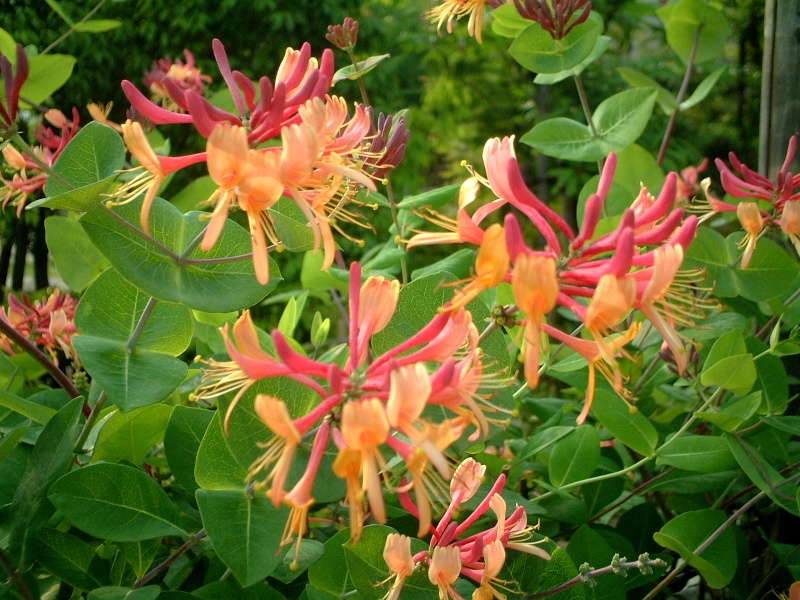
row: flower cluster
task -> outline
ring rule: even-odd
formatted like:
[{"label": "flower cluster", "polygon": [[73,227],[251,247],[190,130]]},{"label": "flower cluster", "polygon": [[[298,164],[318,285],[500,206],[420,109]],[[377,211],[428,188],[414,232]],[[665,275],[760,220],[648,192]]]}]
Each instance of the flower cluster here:
[{"label": "flower cluster", "polygon": [[553,38],[558,40],[563,38],[576,26],[586,21],[591,11],[592,5],[588,0],[554,0],[550,3],[546,0],[513,0],[520,15],[541,25]]},{"label": "flower cluster", "polygon": [[[596,367],[604,374],[618,394],[628,401],[633,398],[625,389],[616,355],[641,332],[641,323],[633,322],[620,334],[616,328],[632,309],[639,309],[665,339],[681,374],[687,366],[687,350],[675,327],[692,325],[703,314],[701,301],[694,294],[701,272],[680,270],[684,252],[695,235],[698,222],[696,215],[685,218],[685,210],[674,207],[678,175],[670,173],[657,199],[644,188],[612,232],[594,237],[617,164],[613,153],[606,161],[597,192],[588,197],[581,229],[576,233],[558,214],[540,200],[526,187],[513,149],[513,138],[488,140],[483,156],[488,178],[473,176],[462,185],[456,221],[436,215],[433,221],[449,230],[441,234],[421,233],[410,238],[409,247],[425,244],[467,242],[479,245],[473,280],[457,293],[445,310],[458,309],[485,289],[506,281],[511,284],[517,309],[525,315],[521,347],[525,378],[530,388],[537,385],[543,334],[550,335],[582,355],[589,362],[589,383],[585,405],[577,421],[585,421],[592,402]],[[503,225],[493,224],[482,230],[481,223],[487,216],[508,203],[531,222],[545,242],[544,249],[533,249],[527,244],[517,215],[506,214]],[[571,311],[584,325],[591,339],[574,337],[546,324],[546,316],[559,305]],[[491,188],[497,198],[469,215],[465,209],[476,197],[481,183]]]},{"label": "flower cluster", "polygon": [[[411,539],[404,535],[390,534],[385,543],[384,558],[395,579],[384,600],[395,600],[399,598],[406,578],[418,568],[427,568],[429,581],[439,588],[440,600],[463,599],[453,587],[460,577],[470,580],[478,586],[473,595],[473,600],[487,600],[506,597],[499,591],[507,583],[497,578],[505,562],[507,549],[525,552],[549,560],[550,555],[530,541],[533,528],[529,527],[524,509],[519,506],[507,517],[507,505],[501,494],[505,481],[505,475],[501,475],[475,510],[459,523],[452,520],[455,512],[476,494],[485,472],[485,466],[468,457],[456,470],[450,485],[450,503],[436,527],[431,527],[430,549],[411,555]],[[493,527],[464,536],[465,532],[490,510],[495,514],[496,523]],[[404,507],[413,514],[420,513],[405,493],[401,495]]]},{"label": "flower cluster", "polygon": [[788,237],[800,255],[800,175],[792,174],[789,169],[794,159],[797,147],[797,136],[791,137],[783,167],[776,173],[775,182],[752,170],[739,160],[735,153],[731,152],[729,158],[733,169],[720,159],[715,161],[721,175],[721,182],[726,192],[735,198],[746,199],[734,205],[714,197],[710,192],[710,179],[705,179],[702,184],[709,207],[709,216],[717,212],[735,211],[746,234],[739,247],[745,249],[742,258],[742,269],[747,267],[756,247],[757,240],[768,225],[777,225]]},{"label": "flower cluster", "polygon": [[[211,362],[196,399],[209,399],[239,389],[226,414],[225,424],[245,391],[257,380],[282,375],[304,384],[319,396],[319,403],[306,414],[292,418],[284,399],[258,394],[254,409],[274,435],[265,446],[265,453],[250,469],[254,480],[262,470],[268,474],[257,487],[269,487],[268,495],[277,507],[282,502],[293,508],[285,539],[303,535],[308,508],[313,504],[311,489],[323,452],[331,439],[338,451],[332,470],[347,482],[347,498],[353,539],[358,541],[368,506],[376,521],[385,522],[386,516],[381,479],[390,490],[394,489],[382,447],[387,446],[402,459],[409,483],[403,483],[400,489],[414,491],[422,533],[429,530],[434,505],[441,504],[443,485],[453,474],[443,452],[472,425],[471,441],[488,434],[489,420],[484,411],[496,412],[483,390],[499,381],[486,371],[478,345],[478,334],[470,314],[465,309],[435,316],[426,327],[399,345],[374,358],[370,355],[370,337],[385,328],[394,314],[399,294],[399,282],[371,276],[361,285],[361,268],[355,262],[350,269],[349,359],[342,366],[311,359],[297,351],[277,329],[271,334],[275,357],[262,348],[248,312],[234,324],[231,341],[227,327],[222,330],[232,362]],[[307,436],[315,438],[307,473],[288,493],[284,488],[295,451]],[[437,423],[421,416],[426,406],[440,406],[453,415]]]},{"label": "flower cluster", "polygon": [[[253,244],[253,259],[258,280],[265,285],[269,280],[268,242],[279,243],[268,210],[283,196],[290,196],[305,214],[314,235],[315,250],[322,246],[324,252],[323,269],[333,264],[335,248],[333,229],[343,233],[337,223],[352,223],[369,228],[368,221],[347,207],[357,203],[354,196],[361,188],[375,189],[374,179],[397,165],[402,157],[408,137],[403,119],[380,118],[376,128],[372,112],[359,104],[351,117],[344,98],[328,95],[333,73],[332,51],[326,49],[319,64],[312,56],[308,43],[299,51],[288,49],[274,83],[264,76],[256,84],[239,72],[231,70],[223,45],[217,40],[212,44],[220,70],[230,90],[239,114],[235,115],[213,106],[193,88],[184,89],[168,83],[165,88],[180,112],[168,111],[145,98],[130,82],[123,82],[123,89],[135,108],[154,123],[192,123],[207,141],[205,152],[179,157],[162,157],[155,154],[138,122],[128,121],[123,127],[123,138],[139,165],[136,176],[113,193],[119,201],[128,201],[144,193],[141,215],[142,228],[148,232],[148,213],[163,181],[170,173],[195,163],[206,162],[210,176],[219,187],[209,200],[215,207],[200,248],[208,250],[216,243],[232,206],[246,211]],[[263,148],[263,144],[279,135],[282,145]]]},{"label": "flower cluster", "polygon": [[339,49],[346,51],[352,51],[356,46],[358,38],[359,22],[350,17],[346,17],[342,25],[328,25],[328,33],[325,37],[332,44]]},{"label": "flower cluster", "polygon": [[[0,308],[0,318],[10,324],[13,328],[38,347],[45,348],[52,357],[54,362],[58,364],[57,356],[60,351],[69,360],[77,363],[78,359],[72,346],[72,337],[78,332],[73,321],[78,302],[68,294],[62,294],[56,289],[49,297],[32,303],[24,293],[21,300],[11,293],[8,298],[8,313],[4,308]],[[20,349],[8,338],[0,334],[0,349],[11,355],[16,354]]]},{"label": "flower cluster", "polygon": [[212,78],[208,75],[203,74],[195,64],[194,56],[188,49],[184,49],[185,63],[179,59],[173,60],[169,56],[158,60],[153,64],[153,68],[145,74],[143,81],[150,91],[152,100],[171,110],[180,110],[179,106],[172,100],[172,96],[180,97],[184,92],[190,89],[202,95],[205,84],[212,82]]},{"label": "flower cluster", "polygon": [[427,15],[430,19],[437,22],[437,28],[439,31],[446,20],[448,33],[452,33],[452,26],[453,20],[469,15],[468,30],[469,35],[475,37],[478,42],[482,43],[482,28],[484,13],[486,7],[496,8],[504,3],[504,0],[442,0],[441,4],[430,10]]},{"label": "flower cluster", "polygon": [[62,112],[55,109],[49,111],[43,116],[53,127],[60,130],[60,134],[42,123],[37,127],[35,134],[40,145],[33,147],[37,162],[24,152],[20,152],[10,144],[5,146],[2,151],[5,162],[4,169],[7,175],[0,174],[0,199],[4,210],[8,204],[17,206],[16,214],[20,216],[29,197],[36,191],[44,188],[49,175],[41,169],[40,163],[52,167],[63,150],[79,129],[79,112],[73,107],[72,120],[68,120]]}]

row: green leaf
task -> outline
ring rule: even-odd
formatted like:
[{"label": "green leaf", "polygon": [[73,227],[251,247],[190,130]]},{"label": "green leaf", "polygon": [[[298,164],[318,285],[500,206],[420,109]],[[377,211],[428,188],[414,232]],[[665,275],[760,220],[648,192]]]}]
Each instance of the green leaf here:
[{"label": "green leaf", "polygon": [[448,254],[445,258],[420,268],[414,270],[411,274],[411,279],[416,280],[446,272],[451,273],[455,276],[464,279],[468,278],[475,262],[475,250],[464,248]]},{"label": "green leaf", "polygon": [[105,258],[94,246],[83,229],[77,221],[64,216],[52,215],[45,220],[46,243],[58,271],[59,275],[70,288],[76,291],[81,291],[110,265]]},{"label": "green leaf", "polygon": [[50,419],[42,431],[30,456],[25,472],[12,500],[8,516],[9,530],[8,547],[15,564],[27,564],[32,544],[42,526],[55,512],[54,508],[47,500],[46,494],[52,483],[62,476],[73,457],[72,451],[78,437],[81,412],[83,402],[82,398],[75,398],[69,402]]},{"label": "green leaf", "polygon": [[611,37],[600,35],[591,53],[577,65],[568,69],[555,74],[539,73],[534,79],[534,84],[541,85],[550,85],[571,77],[579,76],[588,66],[594,62],[605,53],[609,46],[612,38]]},{"label": "green leaf", "polygon": [[599,136],[601,144],[605,153],[620,152],[636,141],[644,131],[651,117],[657,95],[657,91],[646,88],[637,88],[620,92],[604,100],[596,109],[592,118]]},{"label": "green leaf", "polygon": [[114,541],[138,541],[173,535],[189,536],[179,525],[180,513],[160,485],[142,470],[121,464],[96,463],[69,473],[58,480],[50,487],[48,498],[75,526],[93,536]]},{"label": "green leaf", "polygon": [[126,560],[131,567],[138,578],[141,578],[147,571],[161,548],[161,540],[157,538],[155,539],[138,541],[136,542],[117,542],[117,545],[124,555]]},{"label": "green leaf", "polygon": [[222,425],[223,415],[217,410],[216,416],[209,425],[204,434],[197,452],[194,474],[197,484],[200,488],[212,490],[235,490],[244,489],[247,476],[247,468],[240,465],[229,449]]},{"label": "green leaf", "polygon": [[66,22],[70,26],[76,25],[60,5],[57,0],[45,0],[48,5],[52,8],[54,12]]},{"label": "green leaf", "polygon": [[[757,302],[762,302],[776,297],[789,290],[793,284],[800,270],[800,266],[795,258],[791,256],[777,244],[771,240],[763,238],[758,241],[758,245],[747,268],[736,270],[739,294],[745,298]],[[733,258],[732,263],[741,253],[737,247],[744,234],[740,232],[729,235],[727,240],[729,256]]]},{"label": "green leaf", "polygon": [[336,71],[333,77],[332,82],[334,85],[340,81],[345,80],[357,80],[374,69],[381,63],[391,57],[388,53],[383,55],[372,56],[362,61],[360,61],[355,65],[349,65]]},{"label": "green leaf", "polygon": [[765,402],[759,409],[759,413],[774,412],[780,410],[789,402],[789,383],[786,368],[782,360],[777,356],[765,353],[768,349],[766,345],[755,337],[750,337],[746,340],[748,351],[755,355],[760,355],[757,361],[757,378],[754,389],[763,391]]},{"label": "green leaf", "polygon": [[599,422],[615,437],[621,442],[643,456],[653,456],[658,440],[658,434],[655,428],[648,419],[638,412],[631,413],[629,406],[616,395],[598,389],[595,395],[592,411]]},{"label": "green leaf", "polygon": [[271,577],[285,584],[291,583],[306,572],[308,568],[320,560],[324,553],[324,547],[321,542],[311,539],[304,539],[299,548],[294,547],[289,552],[284,555],[282,563],[271,573]]},{"label": "green leaf", "polygon": [[520,142],[532,147],[546,155],[567,160],[591,162],[603,159],[606,155],[599,140],[592,137],[592,133],[589,127],[574,120],[562,117],[557,117],[540,122],[520,138]]},{"label": "green leaf", "polygon": [[760,390],[752,393],[716,411],[699,411],[695,413],[697,417],[706,421],[711,422],[725,431],[732,432],[739,428],[744,422],[755,414],[760,406],[762,401],[763,394]]},{"label": "green leaf", "polygon": [[276,509],[269,500],[262,496],[250,498],[246,490],[197,490],[196,497],[206,532],[218,556],[232,572],[244,588],[262,580],[283,562],[279,550],[284,526],[289,515],[287,508]]},{"label": "green leaf", "polygon": [[206,585],[194,591],[193,596],[208,600],[287,600],[284,596],[276,590],[265,583],[261,582],[242,590],[233,578],[220,581],[216,581]]},{"label": "green leaf", "polygon": [[654,504],[645,502],[625,511],[619,518],[615,530],[619,534],[626,538],[633,546],[636,553],[657,553],[661,548],[653,541],[652,534],[658,531],[664,525],[664,520]]},{"label": "green leaf", "polygon": [[118,462],[124,459],[137,466],[143,466],[147,455],[154,446],[162,442],[165,430],[173,407],[162,404],[154,404],[125,413],[115,412],[103,425],[98,436],[92,456],[91,462]]},{"label": "green leaf", "polygon": [[742,331],[737,329],[733,329],[720,336],[714,343],[705,361],[703,369],[706,370],[724,358],[747,353],[747,348]]},{"label": "green leaf", "polygon": [[86,370],[108,395],[111,400],[124,412],[159,402],[171,394],[185,378],[188,372],[188,365],[179,359],[162,353],[135,348],[129,353],[125,343],[86,335],[73,337],[73,346]]},{"label": "green leaf", "polygon": [[528,442],[522,451],[515,457],[515,462],[527,460],[544,450],[576,429],[574,426],[556,426],[538,430]]},{"label": "green leaf", "polygon": [[314,249],[314,235],[308,224],[308,220],[296,202],[283,196],[268,211],[279,240],[290,252],[303,252]]},{"label": "green leaf", "polygon": [[714,71],[701,82],[690,96],[689,98],[680,103],[679,107],[681,111],[687,110],[697,105],[707,97],[722,74],[725,70],[725,67],[721,67]]},{"label": "green leaf", "polygon": [[749,479],[775,503],[792,514],[799,515],[796,503],[785,495],[789,486],[777,487],[784,481],[784,477],[770,464],[758,450],[736,436],[726,434],[726,439],[731,453]]},{"label": "green leaf", "polygon": [[112,586],[106,586],[92,590],[87,596],[87,600],[155,600],[161,592],[161,588],[157,585],[151,585],[135,589],[131,588]]},{"label": "green leaf", "polygon": [[340,567],[345,563],[344,545],[350,538],[350,528],[338,532],[325,542],[323,556],[308,569],[308,575],[309,583],[319,589],[338,596],[353,588],[352,587],[347,570]]},{"label": "green leaf", "polygon": [[87,592],[109,583],[109,571],[107,563],[100,558],[92,546],[71,534],[52,529],[44,528],[37,535],[36,559],[45,569],[69,585],[80,590]]},{"label": "green leaf", "polygon": [[122,139],[118,133],[108,126],[92,121],[81,129],[62,152],[54,165],[53,170],[60,177],[49,177],[45,189],[48,198],[38,204],[52,208],[82,211],[90,210],[99,204],[103,199],[100,194],[108,190],[110,183],[116,176],[116,172],[124,167],[125,150]]},{"label": "green leaf", "polygon": [[735,395],[742,396],[748,393],[756,381],[757,373],[752,354],[741,354],[734,356],[730,356],[722,359],[703,371],[701,375],[701,383],[705,386],[718,386],[724,389],[731,390]]},{"label": "green leaf", "polygon": [[[579,573],[566,550],[557,546],[550,551],[551,557],[550,561],[545,561],[535,556],[521,552],[514,552],[507,555],[504,570],[508,572],[516,590],[525,597],[530,594],[542,594],[559,586],[577,576]],[[577,585],[557,593],[546,596],[551,600],[582,600],[587,597],[585,586]]]},{"label": "green leaf", "polygon": [[503,37],[514,39],[525,29],[532,23],[520,15],[513,4],[504,4],[492,10],[492,19],[491,28],[494,33]]},{"label": "green leaf", "polygon": [[627,67],[617,67],[616,69],[627,83],[634,87],[640,88],[643,87],[651,87],[657,90],[657,95],[656,101],[659,105],[665,114],[672,114],[678,105],[675,97],[672,93],[645,74],[637,70]]},{"label": "green leaf", "polygon": [[[29,428],[30,424],[24,423],[16,427],[9,432],[4,434],[0,441],[0,465],[5,461],[18,445]],[[3,504],[0,500],[0,506]]]},{"label": "green leaf", "polygon": [[656,12],[665,25],[667,41],[670,46],[684,63],[688,64],[697,38],[698,28],[702,27],[694,57],[695,63],[701,63],[720,58],[731,35],[731,29],[723,13],[712,5],[699,0],[681,0],[659,8]]},{"label": "green leaf", "polygon": [[[596,568],[610,564],[616,553],[601,535],[585,524],[575,532],[571,538],[567,547],[567,551],[573,563],[579,565],[587,563]],[[596,585],[586,590],[586,597],[598,600],[602,599],[611,600],[624,600],[626,596],[624,581],[621,577],[599,577],[594,580]]]},{"label": "green leaf", "polygon": [[536,23],[531,24],[519,34],[509,49],[509,53],[518,63],[531,72],[553,74],[572,68],[582,62],[593,50],[604,27],[602,19],[597,13],[592,12],[586,22],[577,26],[568,34],[560,40],[554,39],[551,34]]},{"label": "green leaf", "polygon": [[657,464],[664,464],[687,470],[708,473],[721,472],[735,468],[737,464],[729,449],[725,440],[719,436],[704,436],[685,434],[658,452]]},{"label": "green leaf", "polygon": [[211,421],[216,413],[211,410],[180,406],[175,406],[169,418],[164,436],[164,451],[170,471],[176,479],[188,492],[193,494],[199,487],[195,478],[195,465],[201,443]]},{"label": "green leaf", "polygon": [[175,206],[183,213],[187,213],[193,210],[197,210],[202,203],[206,203],[219,188],[210,175],[205,175],[194,180],[170,198],[170,202]]},{"label": "green leaf", "polygon": [[45,425],[58,411],[48,407],[14,395],[0,389],[0,406],[10,409],[40,424]]},{"label": "green leaf", "polygon": [[95,19],[76,24],[75,30],[79,32],[88,33],[101,33],[115,29],[122,25],[121,21],[109,19]]},{"label": "green leaf", "polygon": [[737,561],[736,539],[732,528],[728,527],[699,555],[695,553],[697,548],[726,521],[727,515],[721,511],[707,509],[683,513],[664,525],[658,533],[654,534],[654,538],[659,544],[676,552],[688,563],[698,570],[712,589],[721,589],[730,583],[736,571]]},{"label": "green leaf", "polygon": [[[268,285],[264,286],[256,281],[251,258],[227,262],[203,263],[178,263],[175,255],[182,255],[193,241],[202,233],[206,225],[202,219],[205,213],[193,212],[184,215],[167,201],[156,198],[151,210],[149,224],[157,245],[119,221],[118,216],[130,223],[139,223],[139,202],[133,202],[117,207],[115,212],[100,208],[84,215],[80,221],[93,242],[125,279],[146,293],[161,300],[185,305],[194,309],[209,312],[226,312],[251,306],[266,296],[278,283],[281,276],[273,262],[270,267],[271,277]],[[203,251],[197,245],[185,259],[219,259],[250,254],[252,250],[249,233],[232,221],[228,219],[215,246],[210,251]]]},{"label": "green leaf", "polygon": [[[683,267],[688,269],[697,267],[705,269],[708,275],[708,280],[714,282],[714,296],[727,298],[739,295],[738,283],[731,265],[734,259],[730,256],[725,238],[717,232],[708,227],[700,227],[697,236],[686,251]],[[760,246],[767,241],[762,238]]]},{"label": "green leaf", "polygon": [[582,425],[556,443],[552,450],[549,461],[549,475],[550,481],[554,486],[559,487],[587,478],[593,473],[599,462],[600,456],[600,441],[597,431],[589,425]]},{"label": "green leaf", "polygon": [[[84,294],[75,315],[75,324],[80,334],[126,343],[131,339],[151,298],[129,283],[115,269],[111,268],[101,274]],[[167,302],[155,301],[135,342],[135,349],[148,350],[176,356],[185,351],[191,342],[193,333],[193,319],[191,311],[187,307]]]},{"label": "green leaf", "polygon": [[77,59],[73,56],[60,54],[41,54],[28,58],[30,75],[23,85],[20,92],[20,105],[26,107],[30,106],[22,98],[35,104],[41,104],[64,85],[70,77]]}]

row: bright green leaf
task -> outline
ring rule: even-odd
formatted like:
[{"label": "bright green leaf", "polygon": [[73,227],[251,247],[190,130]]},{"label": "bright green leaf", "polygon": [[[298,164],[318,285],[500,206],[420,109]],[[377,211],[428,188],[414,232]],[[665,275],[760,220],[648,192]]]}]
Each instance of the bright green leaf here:
[{"label": "bright green leaf", "polygon": [[751,354],[740,354],[723,358],[701,373],[701,384],[707,386],[717,386],[731,391],[738,396],[744,396],[753,386],[757,377],[756,367]]},{"label": "bright green leaf", "polygon": [[244,489],[247,476],[247,468],[240,465],[229,449],[222,425],[223,415],[218,411],[214,413],[216,417],[209,425],[204,434],[197,452],[194,474],[197,485],[201,488],[211,490],[235,490]]},{"label": "bright green leaf", "polygon": [[620,92],[604,100],[597,107],[592,118],[605,154],[613,152],[620,152],[637,140],[644,131],[650,119],[657,96],[657,92],[648,88],[637,88]]},{"label": "bright green leaf", "polygon": [[707,509],[683,513],[665,524],[654,537],[659,544],[676,552],[692,566],[698,570],[712,589],[721,589],[730,583],[736,571],[737,561],[736,541],[733,529],[728,527],[699,555],[695,553],[697,548],[726,521],[727,515],[721,511]]},{"label": "bright green leaf", "polygon": [[671,114],[677,107],[677,102],[673,94],[654,80],[645,74],[635,69],[627,67],[617,67],[617,70],[626,82],[632,86],[640,88],[643,87],[651,87],[657,90],[657,102],[665,114]]},{"label": "bright green leaf", "polygon": [[54,261],[59,275],[70,288],[76,291],[81,291],[110,265],[105,258],[94,246],[83,229],[77,221],[64,216],[54,215],[45,219],[45,226],[47,246]]},{"label": "bright green leaf", "polygon": [[286,249],[292,252],[303,252],[314,249],[314,237],[313,232],[309,226],[307,218],[295,201],[288,198],[283,197],[269,209],[269,215],[273,222],[277,236]]},{"label": "bright green leaf", "polygon": [[685,434],[657,453],[657,464],[664,464],[687,470],[708,473],[721,472],[735,468],[737,464],[729,449],[725,439],[719,436],[705,436]]},{"label": "bright green leaf", "polygon": [[643,456],[652,456],[658,441],[658,434],[654,426],[639,412],[631,412],[627,404],[615,395],[599,390],[595,394],[592,410],[598,421],[615,437],[621,442]]},{"label": "bright green leaf", "polygon": [[520,142],[530,146],[546,155],[567,160],[591,162],[603,159],[606,155],[599,141],[592,137],[592,133],[588,126],[568,118],[559,117],[541,121],[520,138]]},{"label": "bright green leaf", "polygon": [[537,23],[533,23],[520,33],[509,49],[509,53],[518,63],[531,72],[554,74],[571,68],[582,62],[594,49],[598,38],[603,30],[603,24],[602,17],[593,12],[587,21],[577,26],[568,34],[561,39],[557,40]]},{"label": "bright green leaf", "polygon": [[698,32],[698,28],[701,28],[698,42],[694,55],[695,64],[720,58],[730,38],[731,29],[723,13],[717,8],[700,0],[681,0],[655,10],[659,17],[664,23],[668,43],[685,64],[689,62]]},{"label": "bright green leaf", "polygon": [[[761,238],[750,262],[746,269],[737,269],[735,273],[737,280],[739,294],[750,301],[761,302],[774,298],[789,290],[798,274],[800,267],[796,258],[791,256],[772,240]],[[741,254],[737,247],[744,234],[741,232],[732,234],[727,238],[728,250],[729,255],[735,259]]]},{"label": "bright green leaf", "polygon": [[760,406],[762,401],[763,394],[760,390],[752,393],[716,411],[699,411],[695,413],[697,417],[712,423],[716,425],[725,431],[732,432],[739,428],[744,422],[755,414]]},{"label": "bright green leaf", "polygon": [[112,586],[107,586],[94,589],[87,596],[87,600],[155,600],[161,592],[161,588],[157,585],[150,585],[139,588],[131,588]]},{"label": "bright green leaf", "polygon": [[608,48],[612,39],[611,37],[600,35],[592,51],[583,61],[571,68],[554,74],[540,73],[534,78],[534,84],[539,85],[550,85],[561,81],[570,77],[574,77],[579,75],[591,64],[604,54]]},{"label": "bright green leaf", "polygon": [[20,92],[20,106],[29,106],[22,98],[36,104],[41,104],[64,85],[70,77],[77,59],[73,56],[60,54],[41,54],[28,58],[30,75],[23,85]]},{"label": "bright green leaf", "polygon": [[40,424],[45,425],[57,412],[56,410],[14,395],[0,389],[0,406],[10,409]]},{"label": "bright green leaf", "polygon": [[690,96],[690,97],[682,102],[679,107],[681,111],[687,110],[699,104],[707,97],[722,74],[725,70],[725,67],[721,67],[714,71],[701,82]]},{"label": "bright green leaf", "polygon": [[124,459],[137,466],[143,466],[147,455],[153,447],[163,441],[165,430],[173,408],[164,404],[155,404],[131,411],[127,413],[117,412],[105,421],[99,433],[92,456],[91,462],[117,462]]},{"label": "bright green leaf", "polygon": [[211,421],[216,413],[211,410],[180,406],[175,406],[169,418],[164,435],[164,450],[171,473],[186,490],[193,494],[198,487],[194,474],[197,457],[201,443]]},{"label": "bright green leaf", "polygon": [[121,21],[109,19],[94,19],[76,24],[75,31],[86,33],[101,33],[118,28],[122,23]]},{"label": "bright green leaf", "polygon": [[332,83],[335,84],[343,80],[357,80],[377,67],[381,63],[391,57],[388,53],[383,55],[369,57],[367,60],[360,61],[355,65],[349,65],[337,70],[332,79]]},{"label": "bright green leaf", "polygon": [[551,452],[549,463],[549,474],[550,482],[555,486],[560,487],[590,477],[599,463],[600,455],[600,441],[597,431],[589,425],[582,425],[556,443]]}]

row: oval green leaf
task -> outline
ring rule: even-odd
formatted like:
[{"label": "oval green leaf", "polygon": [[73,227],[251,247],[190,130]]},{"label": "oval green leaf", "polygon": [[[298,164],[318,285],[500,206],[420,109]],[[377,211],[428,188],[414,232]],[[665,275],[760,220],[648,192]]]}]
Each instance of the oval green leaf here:
[{"label": "oval green leaf", "polygon": [[555,444],[551,453],[549,463],[549,474],[550,482],[555,486],[560,487],[590,477],[599,463],[601,450],[599,435],[595,429],[588,425],[582,425]]}]

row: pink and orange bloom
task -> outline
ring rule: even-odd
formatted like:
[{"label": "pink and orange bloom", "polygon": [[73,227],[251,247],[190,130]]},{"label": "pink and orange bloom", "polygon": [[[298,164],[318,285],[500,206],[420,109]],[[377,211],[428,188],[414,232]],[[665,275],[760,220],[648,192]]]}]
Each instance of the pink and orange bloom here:
[{"label": "pink and orange bloom", "polygon": [[[695,292],[701,273],[680,270],[684,252],[696,234],[698,218],[675,206],[678,177],[670,173],[659,196],[653,198],[644,187],[613,231],[599,236],[595,234],[616,167],[616,155],[608,156],[597,191],[588,198],[580,231],[573,231],[567,222],[534,195],[524,183],[511,138],[488,140],[484,149],[485,179],[474,174],[465,184],[459,202],[457,228],[439,217],[432,221],[449,229],[442,233],[418,233],[409,240],[409,247],[423,244],[468,242],[479,245],[475,279],[454,297],[452,305],[463,306],[480,291],[503,282],[511,284],[516,306],[524,318],[520,345],[526,383],[533,388],[538,384],[541,352],[547,333],[582,355],[591,365],[585,406],[578,419],[581,423],[587,417],[594,392],[594,369],[597,365],[619,395],[630,402],[633,396],[626,391],[617,358],[641,329],[637,326],[620,326],[633,310],[639,309],[663,336],[681,372],[687,367],[687,350],[675,327],[689,325],[702,314]],[[590,340],[557,332],[546,324],[546,316],[559,305],[569,310],[584,324]],[[489,214],[506,205],[529,220],[544,241],[543,249],[528,246],[517,214],[507,213],[502,225],[494,224],[482,230],[481,223]],[[471,218],[464,208],[476,197],[478,181],[490,188],[498,199],[480,207]]]},{"label": "pink and orange bloom", "polygon": [[[461,309],[436,315],[428,325],[408,340],[378,356],[371,355],[371,337],[386,327],[394,313],[399,299],[399,284],[380,277],[370,277],[362,284],[360,266],[355,262],[350,269],[349,356],[344,364],[323,363],[299,353],[277,329],[271,333],[274,355],[267,353],[258,342],[258,334],[247,312],[236,322],[231,335],[227,326],[223,331],[231,363],[212,363],[196,398],[210,399],[236,390],[225,423],[247,389],[260,379],[282,375],[302,383],[320,397],[317,404],[305,414],[291,416],[287,399],[258,395],[255,400],[256,412],[272,434],[262,457],[252,465],[250,477],[266,490],[274,505],[291,504],[295,521],[286,532],[301,536],[306,532],[300,525],[308,509],[313,475],[303,479],[304,487],[287,492],[284,488],[296,449],[308,438],[313,437],[312,461],[316,448],[327,448],[329,438],[338,453],[332,470],[347,482],[351,535],[357,541],[368,510],[379,523],[387,520],[382,490],[413,492],[419,507],[421,532],[429,531],[434,506],[443,505],[443,491],[453,472],[443,452],[471,426],[475,427],[470,439],[489,434],[485,411],[496,412],[497,408],[487,403],[482,383],[492,375],[485,373],[477,344],[478,334],[468,311]],[[407,478],[397,484],[385,457],[392,450],[402,461]],[[453,414],[438,423],[422,416],[424,408],[438,404]]]},{"label": "pink and orange bloom", "polygon": [[[218,189],[209,200],[214,209],[200,248],[208,250],[216,244],[230,210],[236,207],[246,212],[253,245],[254,268],[259,282],[266,284],[269,279],[268,247],[279,243],[269,211],[283,195],[293,199],[306,217],[314,237],[314,250],[323,249],[323,269],[333,264],[335,249],[334,229],[346,236],[339,224],[350,223],[369,228],[369,222],[352,210],[359,189],[375,190],[375,180],[399,164],[409,136],[402,119],[380,116],[376,125],[372,111],[359,104],[351,115],[345,100],[328,94],[333,78],[333,54],[327,49],[319,62],[312,56],[308,43],[299,50],[288,49],[274,82],[264,76],[256,83],[231,68],[222,43],[214,39],[213,48],[222,76],[231,92],[238,115],[214,107],[201,95],[203,76],[196,74],[189,54],[187,64],[172,68],[159,80],[169,102],[176,110],[168,110],[150,101],[127,80],[122,87],[135,109],[154,124],[192,123],[207,141],[205,152],[183,157],[157,157],[137,123],[127,122],[122,131],[128,148],[141,165],[134,179],[117,189],[113,196],[124,202],[144,194],[141,212],[142,228],[148,232],[148,212],[166,175],[194,163],[205,162]],[[189,73],[193,84],[179,85],[172,70]],[[263,147],[266,142],[280,136],[280,146]]]},{"label": "pink and orange bloom", "polygon": [[[444,514],[436,526],[430,528],[431,538],[429,548],[412,556],[410,546],[410,538],[390,533],[385,542],[384,558],[392,574],[389,579],[394,580],[384,600],[393,600],[399,597],[406,578],[416,569],[427,569],[429,582],[438,587],[440,600],[464,600],[454,587],[459,578],[465,578],[477,586],[472,596],[473,600],[486,600],[505,597],[502,591],[511,582],[500,580],[498,576],[506,560],[507,550],[521,551],[549,561],[550,555],[531,540],[534,528],[527,525],[527,517],[523,508],[518,506],[508,516],[506,503],[500,494],[505,483],[505,475],[500,475],[476,509],[467,515],[460,523],[453,520],[455,513],[477,493],[485,473],[485,466],[469,457],[457,467],[449,487],[450,499]],[[489,511],[494,514],[495,522],[493,526],[475,532],[475,524]],[[418,509],[406,492],[401,492],[401,500],[405,508],[413,514],[420,514]],[[467,529],[474,533],[466,535]]]}]

